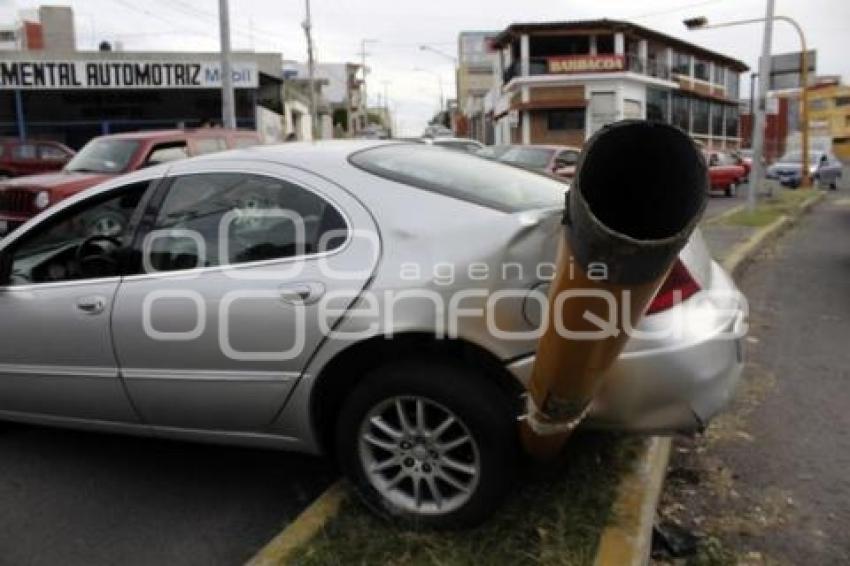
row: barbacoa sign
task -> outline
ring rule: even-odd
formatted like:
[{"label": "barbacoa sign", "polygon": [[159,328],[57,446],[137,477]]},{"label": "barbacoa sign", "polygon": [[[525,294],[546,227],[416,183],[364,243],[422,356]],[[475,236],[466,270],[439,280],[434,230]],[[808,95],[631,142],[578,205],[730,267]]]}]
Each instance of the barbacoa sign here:
[{"label": "barbacoa sign", "polygon": [[625,61],[623,55],[578,55],[576,56],[568,56],[552,57],[548,58],[548,68],[550,73],[578,73],[619,71],[625,68]]},{"label": "barbacoa sign", "polygon": [[[185,89],[190,88],[221,88],[221,72],[219,63],[214,62],[100,61],[0,61],[0,89],[130,89],[163,88]],[[253,62],[232,63],[234,88],[256,88],[258,84],[257,64]]]}]

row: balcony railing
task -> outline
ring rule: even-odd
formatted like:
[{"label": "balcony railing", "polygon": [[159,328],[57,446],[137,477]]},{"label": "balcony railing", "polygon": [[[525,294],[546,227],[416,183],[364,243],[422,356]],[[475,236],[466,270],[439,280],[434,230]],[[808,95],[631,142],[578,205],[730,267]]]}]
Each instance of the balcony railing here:
[{"label": "balcony railing", "polygon": [[[670,68],[667,64],[656,59],[639,57],[635,55],[628,54],[623,57],[623,68],[609,71],[588,71],[596,73],[617,72],[628,71],[666,80],[670,79]],[[566,74],[571,73],[550,73],[549,57],[531,57],[529,61],[529,75]],[[503,74],[503,84],[520,75],[520,61],[516,60],[506,68]],[[574,56],[569,54],[566,58]],[[551,56],[555,59],[559,56]],[[580,55],[574,57],[581,57]]]}]

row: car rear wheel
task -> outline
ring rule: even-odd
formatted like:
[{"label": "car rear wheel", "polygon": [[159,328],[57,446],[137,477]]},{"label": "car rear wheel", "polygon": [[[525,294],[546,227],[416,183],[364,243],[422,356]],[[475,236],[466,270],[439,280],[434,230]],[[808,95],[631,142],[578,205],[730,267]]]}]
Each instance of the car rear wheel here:
[{"label": "car rear wheel", "polygon": [[342,468],[368,506],[379,514],[414,527],[447,528],[473,526],[490,515],[510,488],[517,452],[516,414],[506,394],[481,372],[448,361],[416,359],[395,362],[375,370],[357,387],[345,404],[337,424],[337,451]]}]

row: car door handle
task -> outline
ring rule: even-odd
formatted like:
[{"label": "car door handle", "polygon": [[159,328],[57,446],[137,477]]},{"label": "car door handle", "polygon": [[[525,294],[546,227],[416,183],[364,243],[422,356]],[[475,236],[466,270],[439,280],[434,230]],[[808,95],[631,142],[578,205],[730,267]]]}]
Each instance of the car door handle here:
[{"label": "car door handle", "polygon": [[310,282],[306,283],[301,283],[290,285],[283,285],[279,287],[279,293],[281,298],[284,302],[292,304],[307,305],[317,302],[323,295],[325,291],[325,287],[322,283],[316,282]]},{"label": "car door handle", "polygon": [[78,309],[88,314],[98,314],[104,311],[106,304],[106,299],[98,296],[93,296],[91,297],[85,297],[78,299],[76,304]]}]

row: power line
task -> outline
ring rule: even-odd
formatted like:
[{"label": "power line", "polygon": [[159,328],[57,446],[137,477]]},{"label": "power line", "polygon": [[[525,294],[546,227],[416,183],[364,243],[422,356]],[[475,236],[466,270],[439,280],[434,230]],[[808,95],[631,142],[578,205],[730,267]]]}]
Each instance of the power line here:
[{"label": "power line", "polygon": [[674,8],[632,16],[629,16],[629,19],[640,19],[670,14],[687,10],[724,1],[725,0],[705,0],[703,1],[694,3]]}]

